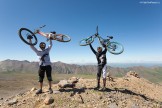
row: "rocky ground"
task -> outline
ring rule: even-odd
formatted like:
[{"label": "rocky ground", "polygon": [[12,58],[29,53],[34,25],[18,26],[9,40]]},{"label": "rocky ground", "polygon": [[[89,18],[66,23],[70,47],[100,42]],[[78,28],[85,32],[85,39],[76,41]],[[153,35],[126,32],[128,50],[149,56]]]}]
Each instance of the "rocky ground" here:
[{"label": "rocky ground", "polygon": [[[51,85],[53,90],[54,90],[54,94],[49,94],[48,90],[48,86],[43,88],[43,93],[39,95],[35,95],[36,89],[37,88],[32,88],[31,90],[17,95],[4,100],[0,99],[1,100],[0,107],[3,108],[57,108],[162,108],[162,86],[157,84],[152,83],[145,79],[141,78],[134,72],[129,72],[125,77],[119,78],[107,78],[107,88],[105,91],[99,90],[93,90],[96,85],[96,80],[94,79],[90,79],[76,78],[74,77],[68,80],[61,81],[60,83]],[[67,84],[69,86],[64,86]],[[75,88],[74,85],[74,81],[75,83]]]}]

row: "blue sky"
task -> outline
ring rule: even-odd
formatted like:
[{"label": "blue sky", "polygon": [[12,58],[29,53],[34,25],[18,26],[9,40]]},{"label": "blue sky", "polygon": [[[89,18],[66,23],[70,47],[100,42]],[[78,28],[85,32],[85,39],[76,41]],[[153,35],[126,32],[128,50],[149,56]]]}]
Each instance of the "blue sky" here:
[{"label": "blue sky", "polygon": [[[22,27],[29,28],[31,31],[38,27],[45,24],[48,25],[41,30],[45,32],[56,31],[57,33],[61,33],[71,35],[72,41],[68,43],[62,43],[53,41],[53,46],[50,55],[52,62],[61,61],[67,63],[95,63],[97,62],[95,57],[88,46],[79,46],[79,41],[95,33],[96,26],[99,25],[99,33],[103,38],[109,35],[115,36],[113,40],[122,43],[125,49],[123,53],[119,55],[114,55],[107,52],[107,58],[108,62],[112,63],[119,62],[117,63],[142,62],[162,62],[162,13],[162,4],[159,0],[153,1],[158,3],[141,3],[145,0],[0,0],[0,50],[1,48],[0,57],[0,61],[7,59],[21,60],[38,61],[36,54],[30,49],[30,47],[21,41],[18,35],[18,30]],[[39,43],[47,40],[43,37],[37,35]],[[97,38],[93,44],[94,48],[100,45],[97,40]],[[38,48],[38,45],[35,46]]]}]

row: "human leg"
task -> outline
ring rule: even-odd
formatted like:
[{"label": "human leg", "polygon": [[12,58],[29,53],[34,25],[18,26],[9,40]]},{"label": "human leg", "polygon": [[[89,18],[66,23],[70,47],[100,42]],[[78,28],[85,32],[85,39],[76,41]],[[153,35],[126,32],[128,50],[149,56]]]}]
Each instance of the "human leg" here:
[{"label": "human leg", "polygon": [[103,88],[105,91],[106,87],[106,80],[107,68],[106,63],[103,67],[102,71],[103,73]]},{"label": "human leg", "polygon": [[51,87],[52,83],[51,84],[52,80],[52,74],[51,76],[52,68],[49,64],[47,67],[46,65],[46,75],[49,82],[49,90],[50,94],[54,92],[53,91]]},{"label": "human leg", "polygon": [[102,68],[102,66],[98,66],[97,79],[97,87],[94,89],[99,89],[100,87],[100,80]]},{"label": "human leg", "polygon": [[38,94],[42,93],[43,82],[45,71],[43,67],[41,66],[40,65],[38,73],[39,77],[39,83],[40,89],[35,93]]}]

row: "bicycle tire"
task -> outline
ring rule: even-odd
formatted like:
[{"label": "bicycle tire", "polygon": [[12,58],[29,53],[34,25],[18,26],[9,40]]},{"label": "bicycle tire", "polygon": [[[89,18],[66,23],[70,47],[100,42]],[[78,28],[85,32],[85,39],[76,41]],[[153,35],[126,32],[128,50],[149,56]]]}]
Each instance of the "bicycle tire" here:
[{"label": "bicycle tire", "polygon": [[[63,35],[62,38],[60,41],[58,37],[58,40],[56,39],[57,41],[59,41],[59,42],[68,42],[71,41],[71,39],[70,36],[67,35]],[[60,36],[59,37],[60,37]],[[57,37],[56,37],[57,38]]]},{"label": "bicycle tire", "polygon": [[80,41],[79,44],[81,46],[86,46],[90,44],[94,41],[94,39],[90,37],[91,38],[87,38]]},{"label": "bicycle tire", "polygon": [[[108,51],[111,53],[115,55],[121,54],[124,51],[124,48],[123,45],[117,42],[110,42],[107,46],[108,47]],[[114,47],[115,47],[115,48]],[[114,48],[114,49],[113,48]]]},{"label": "bicycle tire", "polygon": [[[37,38],[33,32],[26,28],[22,28],[20,29],[19,29],[18,33],[21,40],[25,43],[29,45],[36,45],[38,41]],[[30,35],[34,38],[32,40],[34,40],[34,42],[32,41],[32,43],[29,43],[27,37],[27,36],[26,37],[26,39],[24,38],[25,36],[24,37],[25,34],[23,34],[23,31],[29,33],[30,33]],[[27,34],[25,35],[29,35]]]}]

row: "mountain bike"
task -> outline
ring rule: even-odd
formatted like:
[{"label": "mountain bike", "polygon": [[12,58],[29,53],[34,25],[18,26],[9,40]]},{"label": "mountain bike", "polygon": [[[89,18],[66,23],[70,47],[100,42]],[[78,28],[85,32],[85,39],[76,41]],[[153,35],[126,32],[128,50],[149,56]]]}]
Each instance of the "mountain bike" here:
[{"label": "mountain bike", "polygon": [[[38,31],[41,31],[39,30],[43,28],[47,25],[44,25],[38,28],[33,31],[30,30],[26,28],[20,28],[18,32],[20,39],[24,42],[29,45],[36,45],[38,41],[37,36],[36,38],[36,34],[38,34],[37,30]],[[71,40],[70,36],[62,34],[56,35],[58,34],[54,34],[52,38],[51,36],[50,39],[48,36],[44,36],[47,38],[47,42],[49,39],[54,40],[61,42],[67,42],[71,41]],[[33,40],[32,41],[32,43],[29,42],[29,39]]]},{"label": "mountain bike", "polygon": [[98,40],[103,47],[105,46],[103,45],[106,45],[108,49],[109,52],[116,55],[121,54],[124,50],[124,49],[123,45],[117,42],[112,42],[109,40],[113,39],[113,36],[106,36],[109,38],[105,39],[104,39],[99,35],[98,30],[98,25],[96,28],[96,33],[94,35],[87,37],[89,38],[82,39],[79,43],[80,46],[85,46],[90,44],[93,43],[95,38],[98,38]]}]

